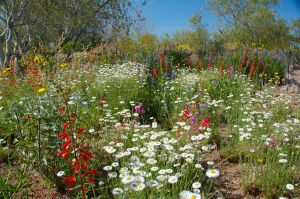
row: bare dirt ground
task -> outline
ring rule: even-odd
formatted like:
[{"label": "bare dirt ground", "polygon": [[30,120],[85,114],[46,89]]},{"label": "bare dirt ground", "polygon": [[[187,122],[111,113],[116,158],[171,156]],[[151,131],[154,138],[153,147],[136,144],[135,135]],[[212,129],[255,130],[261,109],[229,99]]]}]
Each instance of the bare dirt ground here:
[{"label": "bare dirt ground", "polygon": [[[19,185],[23,183],[22,182],[26,181],[29,183],[27,183],[19,190],[12,195],[11,198],[22,199],[22,198],[41,199],[69,199],[70,197],[65,194],[59,193],[56,188],[52,185],[46,182],[43,178],[38,172],[34,171],[28,171],[28,172],[25,179],[21,180],[16,177],[17,176],[18,176],[17,172],[17,168],[21,167],[20,163],[16,160],[11,163],[11,167],[8,167],[7,163],[4,162],[0,163],[0,175],[3,177],[8,179],[8,183],[15,185]],[[0,198],[4,197],[0,195]]]},{"label": "bare dirt ground", "polygon": [[298,64],[296,64],[290,67],[291,71],[288,79],[289,79],[292,85],[288,88],[289,92],[289,93],[300,94],[300,65]]},{"label": "bare dirt ground", "polygon": [[220,171],[220,175],[215,179],[214,189],[218,195],[225,199],[261,199],[264,197],[256,193],[256,194],[252,195],[244,192],[242,188],[241,173],[241,169],[239,163],[234,163],[220,157],[218,150],[213,150],[209,155],[209,156],[204,159],[211,161],[213,161],[217,166],[216,168]]}]

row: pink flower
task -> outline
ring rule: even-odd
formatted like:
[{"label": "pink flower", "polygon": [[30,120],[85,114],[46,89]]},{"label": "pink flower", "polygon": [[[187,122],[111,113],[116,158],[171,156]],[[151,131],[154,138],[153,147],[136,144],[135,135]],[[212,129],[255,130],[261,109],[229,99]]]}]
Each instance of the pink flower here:
[{"label": "pink flower", "polygon": [[135,106],[135,112],[140,113],[144,113],[145,112],[143,108],[142,109],[143,104],[141,103],[140,102],[138,106]]}]

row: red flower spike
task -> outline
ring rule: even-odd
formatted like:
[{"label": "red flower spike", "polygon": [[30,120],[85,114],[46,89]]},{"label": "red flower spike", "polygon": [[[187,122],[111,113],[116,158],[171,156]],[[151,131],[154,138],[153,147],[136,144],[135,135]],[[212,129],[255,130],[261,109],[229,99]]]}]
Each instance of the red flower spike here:
[{"label": "red flower spike", "polygon": [[181,129],[179,125],[177,131],[177,137],[179,141],[180,139],[180,133]]},{"label": "red flower spike", "polygon": [[77,161],[75,164],[74,175],[78,173],[79,171],[79,163]]}]

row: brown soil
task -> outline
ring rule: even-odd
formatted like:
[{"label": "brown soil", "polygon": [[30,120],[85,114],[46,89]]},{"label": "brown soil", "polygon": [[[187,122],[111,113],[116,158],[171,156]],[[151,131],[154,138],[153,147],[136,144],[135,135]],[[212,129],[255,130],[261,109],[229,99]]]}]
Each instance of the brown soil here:
[{"label": "brown soil", "polygon": [[[12,193],[14,194],[10,197],[13,198],[18,198],[23,199],[21,198],[42,199],[69,199],[70,197],[65,194],[59,193],[54,186],[47,183],[39,173],[35,171],[28,171],[27,175],[27,179],[29,182],[26,186],[20,189],[17,193]],[[9,178],[8,182],[15,185],[17,185],[21,182],[17,179],[17,168],[21,166],[19,162],[18,161],[14,161],[12,167],[9,168],[6,163],[0,163],[0,175],[5,178]],[[24,194],[26,190],[28,190],[28,194]],[[0,198],[4,197],[0,195]]]},{"label": "brown soil", "polygon": [[253,193],[253,195],[244,192],[242,188],[240,165],[237,163],[233,163],[225,159],[221,158],[218,151],[214,149],[208,156],[204,158],[204,161],[213,161],[216,166],[217,164],[217,168],[220,172],[220,176],[215,179],[214,189],[215,189],[216,194],[223,197],[223,198],[230,199],[259,199],[264,198],[258,193]]},{"label": "brown soil", "polygon": [[289,78],[290,81],[293,85],[289,91],[291,93],[299,94],[300,92],[300,65],[296,64],[295,65],[290,67],[291,68],[292,68]]}]

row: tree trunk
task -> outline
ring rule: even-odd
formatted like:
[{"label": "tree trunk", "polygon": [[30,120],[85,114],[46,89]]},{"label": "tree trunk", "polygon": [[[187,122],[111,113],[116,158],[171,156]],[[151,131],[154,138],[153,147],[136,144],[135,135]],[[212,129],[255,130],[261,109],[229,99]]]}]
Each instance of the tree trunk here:
[{"label": "tree trunk", "polygon": [[12,32],[10,28],[7,29],[6,42],[6,51],[5,56],[4,65],[7,67],[10,61],[11,55],[11,50],[12,36]]},{"label": "tree trunk", "polygon": [[1,36],[0,41],[0,69],[1,67],[4,63],[3,61],[4,61],[3,47],[2,49],[3,45],[3,41]]},{"label": "tree trunk", "polygon": [[23,77],[24,73],[21,63],[20,65],[20,58],[21,58],[19,45],[16,42],[14,45],[13,57],[14,55],[14,61],[16,69],[17,74],[22,75]]}]

